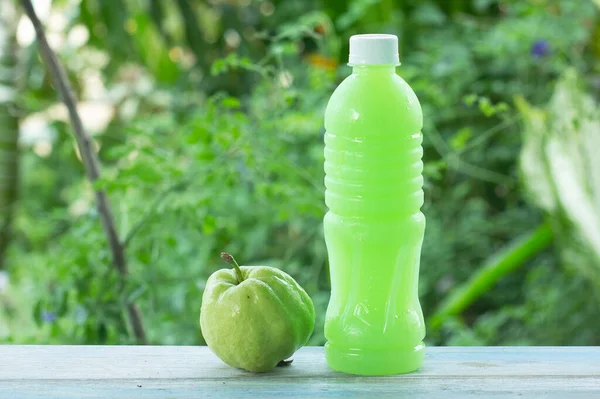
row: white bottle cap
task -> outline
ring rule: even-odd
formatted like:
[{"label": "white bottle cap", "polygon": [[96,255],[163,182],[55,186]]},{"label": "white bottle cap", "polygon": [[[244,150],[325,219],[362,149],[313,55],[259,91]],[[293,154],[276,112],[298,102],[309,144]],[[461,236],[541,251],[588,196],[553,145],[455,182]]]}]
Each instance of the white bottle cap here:
[{"label": "white bottle cap", "polygon": [[398,40],[397,36],[389,34],[363,34],[350,37],[350,45],[349,66],[362,65],[399,65]]}]

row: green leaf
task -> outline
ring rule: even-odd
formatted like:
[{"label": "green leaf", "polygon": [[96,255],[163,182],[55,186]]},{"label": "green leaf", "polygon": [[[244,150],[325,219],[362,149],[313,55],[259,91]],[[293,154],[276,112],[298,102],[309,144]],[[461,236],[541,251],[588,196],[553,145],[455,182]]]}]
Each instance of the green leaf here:
[{"label": "green leaf", "polygon": [[203,232],[205,234],[209,235],[213,233],[216,229],[217,226],[215,218],[211,215],[207,215],[204,219],[202,226]]},{"label": "green leaf", "polygon": [[33,311],[33,316],[36,323],[38,327],[42,325],[43,324],[42,315],[42,309],[43,305],[42,300],[38,300],[34,306]]},{"label": "green leaf", "polygon": [[485,97],[481,97],[478,102],[478,106],[480,110],[485,116],[489,117],[493,115],[495,110],[491,103],[489,99]]},{"label": "green leaf", "polygon": [[425,2],[415,9],[412,16],[412,20],[418,23],[423,25],[436,26],[440,26],[445,23],[447,18],[443,11],[435,4],[431,2]]},{"label": "green leaf", "polygon": [[94,190],[105,190],[109,183],[110,183],[109,179],[105,176],[99,178],[94,182],[92,186]]},{"label": "green leaf", "polygon": [[438,161],[431,161],[424,164],[423,175],[428,178],[434,180],[440,180],[443,176],[442,171],[446,169],[447,163],[443,160]]},{"label": "green leaf", "polygon": [[239,99],[238,99],[234,97],[227,97],[222,100],[221,104],[226,108],[232,109],[236,109],[240,107],[241,104]]},{"label": "green leaf", "polygon": [[[578,78],[574,70],[568,70],[557,84],[549,105],[543,110],[531,107],[523,100],[518,100],[517,104],[524,118],[524,144],[521,156],[521,168],[527,189],[532,193],[531,198],[539,206],[551,214],[559,221],[563,240],[563,254],[570,253],[571,262],[600,286],[600,157],[596,156],[600,145],[600,107],[586,94],[580,89]],[[573,262],[573,256],[578,257],[577,261]]]},{"label": "green leaf", "polygon": [[463,102],[468,106],[473,106],[478,99],[478,96],[475,94],[470,94],[463,97]]},{"label": "green leaf", "polygon": [[155,183],[162,180],[162,174],[154,166],[147,163],[138,163],[129,170],[130,173],[138,177],[143,181],[151,183]]},{"label": "green leaf", "polygon": [[525,182],[529,198],[545,211],[552,213],[556,211],[557,203],[552,182],[547,167],[544,149],[546,132],[545,113],[541,110],[532,107],[521,97],[517,97],[515,100],[516,107],[524,117],[523,120],[524,125],[523,132],[523,144],[520,156],[520,164],[521,172]]},{"label": "green leaf", "polygon": [[347,29],[362,18],[368,11],[371,7],[379,3],[379,0],[353,0],[348,7],[348,11],[340,16],[339,17],[336,22],[338,29],[343,30]]},{"label": "green leaf", "polygon": [[132,149],[130,146],[124,145],[120,145],[109,149],[105,154],[106,158],[110,160],[119,160],[131,153]]},{"label": "green leaf", "polygon": [[192,144],[196,144],[202,142],[208,142],[211,136],[211,132],[207,128],[206,126],[202,125],[197,125],[192,128],[187,136],[186,143]]},{"label": "green leaf", "polygon": [[169,50],[160,34],[146,13],[139,13],[134,17],[126,22],[134,28],[133,34],[138,51],[141,57],[159,81],[164,83],[173,84],[177,79],[180,73],[178,65],[171,60],[169,54]]},{"label": "green leaf", "polygon": [[452,136],[450,140],[450,144],[453,149],[459,150],[463,148],[467,142],[473,135],[471,127],[464,127],[459,130]]},{"label": "green leaf", "polygon": [[62,293],[60,300],[60,301],[58,308],[57,313],[58,317],[63,316],[67,313],[68,309],[69,301],[69,292],[70,291],[66,290]]}]

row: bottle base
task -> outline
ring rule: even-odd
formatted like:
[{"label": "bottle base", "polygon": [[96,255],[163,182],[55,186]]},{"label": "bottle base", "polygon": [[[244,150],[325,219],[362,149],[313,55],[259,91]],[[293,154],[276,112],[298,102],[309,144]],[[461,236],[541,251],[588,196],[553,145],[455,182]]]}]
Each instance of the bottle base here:
[{"label": "bottle base", "polygon": [[325,345],[325,354],[327,363],[329,367],[337,371],[351,374],[362,375],[389,375],[409,373],[418,369],[423,363],[425,350],[425,346],[422,342],[413,348],[391,349],[366,349],[352,348],[344,346],[340,346],[328,341]]}]

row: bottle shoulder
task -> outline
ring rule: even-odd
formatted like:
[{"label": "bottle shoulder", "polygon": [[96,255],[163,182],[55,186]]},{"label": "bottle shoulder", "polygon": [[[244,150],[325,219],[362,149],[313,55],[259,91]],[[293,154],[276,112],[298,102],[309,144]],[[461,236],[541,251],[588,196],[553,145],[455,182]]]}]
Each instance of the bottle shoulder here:
[{"label": "bottle shoulder", "polygon": [[382,129],[393,129],[410,134],[420,131],[423,124],[423,117],[421,107],[418,99],[412,88],[396,73],[382,76],[378,75],[373,76],[354,74],[347,77],[336,89],[329,100],[325,114],[325,126],[328,131],[335,130],[335,131],[352,129],[371,128],[375,124]]}]

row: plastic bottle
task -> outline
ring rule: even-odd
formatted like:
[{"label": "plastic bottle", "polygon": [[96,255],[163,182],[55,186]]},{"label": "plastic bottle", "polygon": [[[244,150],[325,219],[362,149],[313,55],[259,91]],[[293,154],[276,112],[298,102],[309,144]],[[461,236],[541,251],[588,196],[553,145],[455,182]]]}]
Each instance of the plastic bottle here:
[{"label": "plastic bottle", "polygon": [[425,218],[420,209],[423,203],[422,179],[422,111],[415,93],[394,71],[399,64],[397,36],[392,35],[357,35],[351,37],[349,65],[353,67],[353,73],[342,82],[332,95],[325,113],[325,167],[326,203],[329,209],[324,219],[324,232],[330,261],[331,293],[325,324],[325,352],[328,365],[335,370],[359,375],[384,375],[410,372],[420,367],[424,356],[425,325],[418,297],[418,278],[421,248],[425,226]]}]

